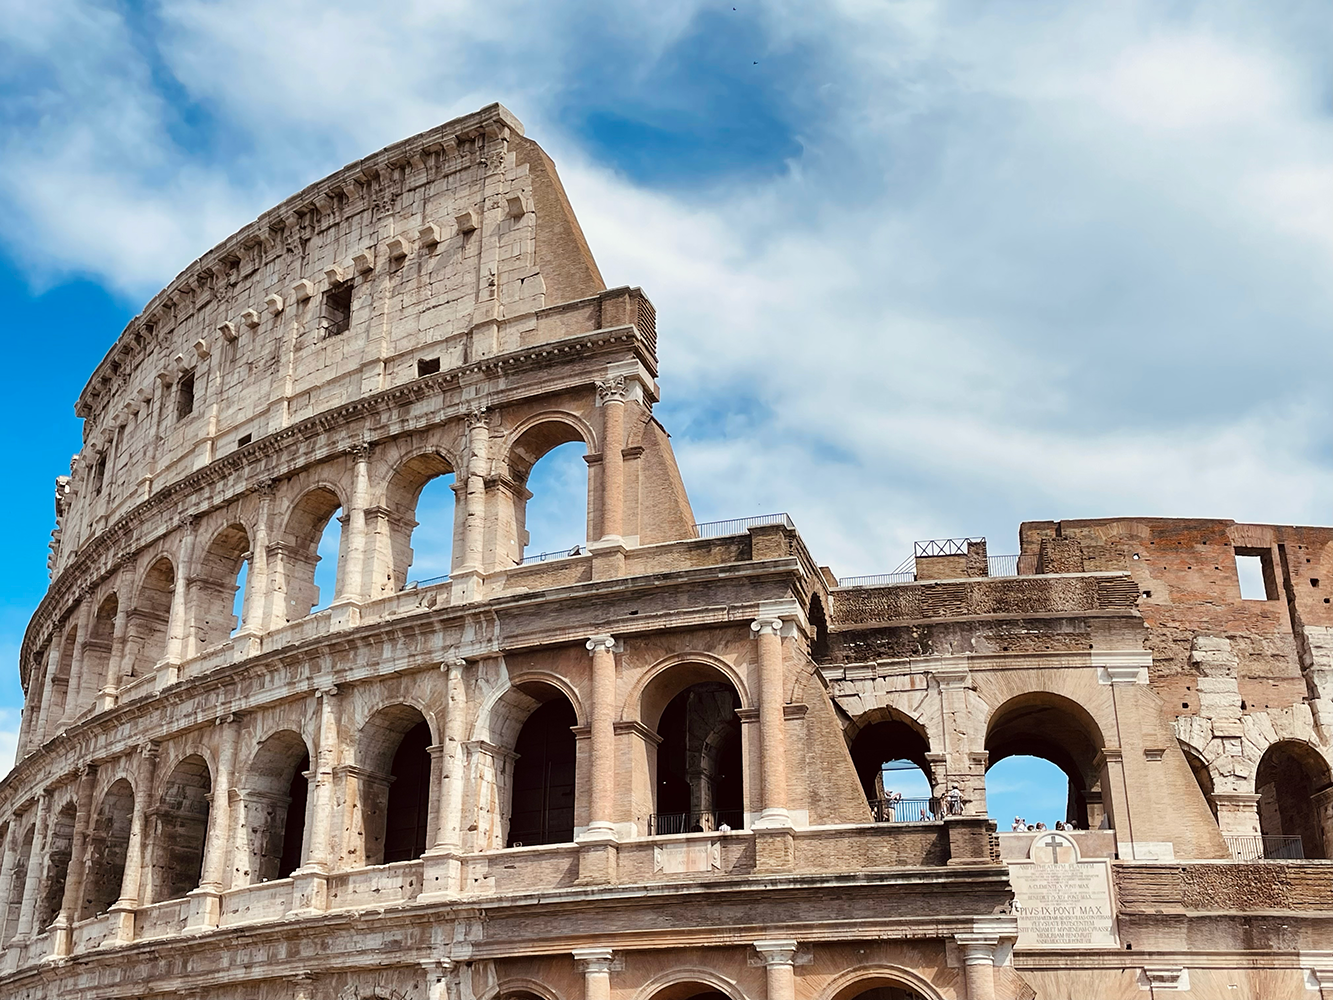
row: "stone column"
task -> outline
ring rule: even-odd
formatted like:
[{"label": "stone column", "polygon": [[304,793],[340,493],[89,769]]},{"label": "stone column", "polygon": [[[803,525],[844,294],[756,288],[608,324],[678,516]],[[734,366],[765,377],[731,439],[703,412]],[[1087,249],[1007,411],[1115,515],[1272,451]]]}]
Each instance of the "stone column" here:
[{"label": "stone column", "polygon": [[195,534],[198,518],[191,517],[184,522],[174,575],[174,584],[170,608],[166,654],[158,664],[155,684],[156,690],[160,691],[178,681],[181,662],[186,658],[188,620],[187,616],[189,571],[191,566]]},{"label": "stone column", "polygon": [[84,767],[80,776],[77,794],[76,822],[72,843],[71,856],[60,910],[53,924],[52,957],[57,958],[68,956],[72,950],[72,927],[78,916],[78,912],[82,899],[86,871],[88,835],[92,824],[92,797],[99,766],[91,764]]},{"label": "stone column", "polygon": [[969,932],[956,934],[955,939],[962,954],[965,975],[967,1000],[996,1000],[994,973],[995,950],[999,944],[999,935]]},{"label": "stone column", "polygon": [[145,824],[149,798],[152,791],[159,747],[156,743],[148,743],[141,748],[135,782],[133,810],[120,896],[109,909],[111,920],[110,940],[129,942],[134,939],[135,912],[140,904],[142,879],[146,850]]},{"label": "stone column", "polygon": [[309,805],[311,817],[308,854],[305,864],[294,873],[293,909],[298,912],[321,911],[327,908],[327,875],[333,869],[331,820],[334,812],[333,787],[338,757],[338,688],[330,686],[315,691],[321,708],[316,756],[312,769],[314,773]]},{"label": "stone column", "polygon": [[262,634],[269,630],[267,597],[269,586],[268,552],[269,544],[268,524],[274,491],[272,482],[266,479],[258,488],[259,508],[254,527],[241,623],[234,638],[235,646],[240,656],[254,655],[260,651]]},{"label": "stone column", "polygon": [[489,432],[485,406],[471,409],[466,418],[469,449],[466,468],[461,483],[456,482],[455,489],[461,492],[463,504],[462,551],[453,558],[455,568],[452,572],[451,600],[458,604],[480,599],[480,581],[485,569],[486,501],[485,478],[488,460]]},{"label": "stone column", "polygon": [[229,715],[217,721],[222,734],[216,772],[209,797],[210,807],[201,875],[199,886],[188,894],[191,902],[186,931],[205,931],[219,926],[221,910],[220,898],[223,891],[226,862],[231,853],[229,841],[233,825],[230,814],[232,798],[230,793],[240,727],[239,716]]},{"label": "stone column", "polygon": [[337,581],[338,591],[332,605],[334,623],[348,626],[355,625],[359,621],[358,610],[365,598],[364,569],[366,542],[366,509],[369,492],[369,471],[370,445],[362,444],[352,449],[350,453],[354,460],[353,486],[344,524],[344,535]]},{"label": "stone column", "polygon": [[622,374],[596,383],[597,395],[602,411],[602,440],[601,541],[620,541],[623,529],[624,483],[623,471],[624,419],[626,391],[626,379]]},{"label": "stone column", "polygon": [[753,621],[751,628],[756,638],[759,687],[759,723],[761,770],[761,815],[754,827],[790,827],[790,820],[787,809],[787,783],[784,724],[785,683],[781,632],[782,620],[765,618]]},{"label": "stone column", "polygon": [[63,632],[53,636],[48,652],[42,684],[42,692],[38,718],[31,735],[30,750],[37,750],[45,743],[53,699],[54,681],[58,668],[60,652],[64,637]]},{"label": "stone column", "polygon": [[421,964],[425,968],[427,983],[427,1000],[448,1000],[448,983],[451,972],[455,969],[455,964],[450,958],[443,958],[423,960]]},{"label": "stone column", "polygon": [[1316,820],[1320,824],[1325,853],[1333,852],[1333,788],[1328,788],[1316,793],[1311,796],[1311,802],[1315,810]]},{"label": "stone column", "polygon": [[591,653],[590,763],[591,783],[589,832],[595,831],[614,836],[613,814],[615,786],[614,763],[614,730],[613,726],[616,678],[614,653],[616,642],[611,635],[597,635],[588,639],[586,647]]},{"label": "stone column", "polygon": [[440,817],[436,830],[435,846],[440,849],[457,851],[461,849],[462,813],[464,797],[465,774],[464,743],[466,739],[466,696],[464,672],[466,660],[456,658],[444,665],[447,672],[446,693],[447,701],[444,731],[443,758]]},{"label": "stone column", "polygon": [[796,940],[762,940],[754,942],[754,947],[764,962],[766,969],[767,991],[767,1000],[795,1000],[795,989],[794,966],[797,944]]},{"label": "stone column", "polygon": [[107,711],[115,707],[118,702],[118,688],[126,642],[129,609],[127,600],[118,600],[116,617],[114,621],[112,646],[107,665],[107,671],[100,694],[100,710]]},{"label": "stone column", "polygon": [[89,592],[81,603],[78,616],[75,648],[73,652],[63,715],[58,727],[63,729],[82,712],[83,665],[92,617],[92,603],[93,595]]},{"label": "stone column", "polygon": [[17,940],[24,941],[35,935],[34,923],[37,900],[40,893],[41,881],[46,859],[51,792],[47,791],[40,795],[36,811],[33,842],[30,851],[23,897],[15,936]]},{"label": "stone column", "polygon": [[585,1000],[610,1000],[610,973],[613,960],[613,951],[608,948],[583,948],[572,951],[575,961],[580,965],[585,977]]}]

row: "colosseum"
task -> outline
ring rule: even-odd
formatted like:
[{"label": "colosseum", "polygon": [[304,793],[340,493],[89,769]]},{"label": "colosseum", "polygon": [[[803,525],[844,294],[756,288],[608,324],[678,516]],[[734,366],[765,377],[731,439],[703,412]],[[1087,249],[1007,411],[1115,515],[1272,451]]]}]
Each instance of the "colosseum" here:
[{"label": "colosseum", "polygon": [[[1333,566],[1333,529],[1154,518],[1024,522],[1014,557],[989,555],[983,538],[924,541],[900,572],[849,580],[820,565],[787,515],[697,524],[665,430],[652,414],[658,395],[655,308],[639,288],[605,286],[551,161],[506,109],[494,104],[353,163],[274,208],[187,267],[122,332],[77,399],[83,449],[56,485],[50,588],[27,627],[18,663],[26,696],[17,764],[0,786],[0,995],[11,1000],[692,1000],[1108,1000],[1180,996],[1242,1000],[1333,999]],[[527,550],[528,475],[539,458],[563,443],[585,448],[587,543],[543,559]],[[1058,829],[1015,832],[987,816],[987,768],[1015,754],[1046,758],[1068,776],[1068,810]],[[409,581],[418,498],[429,480],[453,476],[452,557],[447,577]],[[930,796],[904,800],[884,786],[888,761],[911,761],[929,781]],[[332,599],[315,585],[320,540],[330,524],[339,536]],[[1262,571],[1263,592],[1242,598],[1237,565],[1248,558]]]}]

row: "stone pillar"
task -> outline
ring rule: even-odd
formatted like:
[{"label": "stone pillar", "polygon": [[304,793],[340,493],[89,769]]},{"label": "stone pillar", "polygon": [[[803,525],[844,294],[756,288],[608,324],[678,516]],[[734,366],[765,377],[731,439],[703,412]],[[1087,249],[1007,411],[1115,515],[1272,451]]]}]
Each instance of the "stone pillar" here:
[{"label": "stone pillar", "polygon": [[488,460],[489,432],[485,406],[470,410],[466,418],[469,449],[465,473],[461,484],[456,483],[455,489],[461,489],[463,505],[462,550],[453,559],[455,568],[452,573],[451,600],[456,603],[472,602],[480,598],[481,578],[485,571],[486,499],[485,479]]},{"label": "stone pillar", "polygon": [[448,1000],[448,982],[455,965],[450,958],[426,959],[421,963],[426,972],[427,990],[427,1000]]},{"label": "stone pillar", "polygon": [[611,995],[610,984],[610,973],[613,961],[613,951],[609,948],[583,948],[572,951],[575,961],[581,966],[585,981],[585,993],[584,1000],[610,1000]]},{"label": "stone pillar", "polygon": [[260,651],[262,634],[269,630],[268,609],[269,572],[268,561],[269,536],[268,525],[274,490],[272,482],[267,480],[259,485],[259,509],[255,521],[241,623],[233,640],[239,656],[255,655]]},{"label": "stone pillar", "polygon": [[315,691],[320,705],[320,719],[316,757],[312,767],[314,773],[309,805],[311,820],[307,859],[304,865],[294,873],[293,909],[298,912],[321,911],[327,908],[327,875],[333,869],[331,820],[334,812],[333,788],[335,768],[338,762],[338,746],[337,687],[326,687]]},{"label": "stone pillar", "polygon": [[365,598],[364,568],[366,545],[366,507],[368,502],[370,445],[362,443],[349,452],[354,460],[353,484],[350,499],[346,513],[337,579],[337,593],[331,605],[334,625],[353,626],[359,622],[359,609]]},{"label": "stone pillar", "polygon": [[462,816],[465,780],[466,695],[464,680],[465,660],[454,658],[441,665],[447,673],[446,696],[447,701],[442,744],[430,749],[432,756],[432,814],[434,818],[428,850],[423,857],[422,897],[438,894],[442,897],[456,893],[461,889]]},{"label": "stone pillar", "polygon": [[40,795],[36,811],[34,833],[28,864],[23,897],[15,936],[17,940],[24,941],[34,936],[37,931],[34,927],[36,905],[40,893],[41,881],[46,859],[51,792],[47,791]]},{"label": "stone pillar", "polygon": [[70,861],[60,910],[53,924],[52,958],[68,957],[72,949],[72,926],[77,919],[82,897],[86,871],[88,835],[92,824],[92,797],[98,771],[98,765],[88,764],[80,775],[76,801],[76,820]]},{"label": "stone pillar", "polygon": [[794,966],[797,944],[796,940],[761,940],[754,942],[754,947],[764,962],[766,969],[767,991],[767,1000],[795,1000],[795,989]]},{"label": "stone pillar", "polygon": [[955,939],[962,954],[965,975],[967,1000],[996,1000],[994,973],[995,950],[999,944],[999,935],[969,932],[956,934]]},{"label": "stone pillar", "polygon": [[1215,791],[1211,797],[1217,810],[1217,820],[1220,831],[1225,835],[1239,835],[1258,837],[1261,833],[1258,809],[1260,797],[1257,793],[1240,793]]},{"label": "stone pillar", "polygon": [[110,908],[111,926],[107,939],[128,943],[134,939],[135,911],[140,904],[142,878],[146,852],[145,821],[154,778],[159,747],[156,743],[148,743],[141,748],[135,782],[133,810],[120,896]]},{"label": "stone pillar", "polygon": [[107,670],[100,696],[100,710],[107,711],[115,707],[118,702],[118,689],[127,636],[129,607],[127,599],[118,601],[116,617],[114,621],[112,646],[107,665]]},{"label": "stone pillar", "polygon": [[186,656],[187,626],[188,584],[197,519],[191,516],[184,524],[174,574],[174,584],[170,609],[166,654],[158,664],[155,684],[156,690],[160,691],[178,681],[180,665]]},{"label": "stone pillar", "polygon": [[20,842],[20,817],[16,814],[11,821],[3,847],[3,855],[0,859],[0,905],[0,943],[1,950],[10,937],[8,924],[9,920],[9,901],[13,893],[14,871],[17,865]]},{"label": "stone pillar", "polygon": [[1333,853],[1333,788],[1327,788],[1311,796],[1311,802],[1314,808],[1317,821],[1321,828],[1324,851],[1326,857]]},{"label": "stone pillar", "polygon": [[202,932],[217,927],[220,921],[220,901],[223,890],[226,862],[230,854],[230,837],[233,825],[230,812],[232,803],[231,787],[240,727],[239,718],[234,714],[217,720],[222,735],[217,767],[209,797],[210,807],[201,875],[199,886],[188,894],[191,902],[186,931]]},{"label": "stone pillar", "polygon": [[41,697],[37,721],[31,732],[30,749],[36,751],[46,742],[47,730],[53,698],[54,681],[58,666],[60,652],[64,637],[63,632],[53,636],[48,651],[45,670],[42,678]]},{"label": "stone pillar", "polygon": [[1128,810],[1128,797],[1125,776],[1123,751],[1121,747],[1103,747],[1093,764],[1099,772],[1104,813],[1109,817],[1109,825],[1116,832],[1117,849],[1121,860],[1138,860],[1134,849],[1132,823]]},{"label": "stone pillar", "polygon": [[784,724],[785,684],[781,631],[782,620],[765,618],[753,621],[751,628],[756,638],[759,688],[759,723],[761,770],[761,815],[754,827],[791,827],[787,807],[787,783]]},{"label": "stone pillar", "polygon": [[81,603],[78,617],[75,648],[73,652],[63,715],[58,727],[63,729],[82,712],[83,663],[92,619],[92,600],[93,596],[90,592]]},{"label": "stone pillar", "polygon": [[610,882],[615,880],[617,853],[617,839],[614,822],[615,788],[615,737],[613,724],[616,694],[615,638],[603,634],[590,637],[585,645],[591,654],[590,717],[590,767],[589,826],[577,839],[581,845],[579,882]]},{"label": "stone pillar", "polygon": [[602,411],[602,450],[601,531],[600,536],[603,541],[619,541],[623,528],[624,489],[623,461],[626,379],[622,374],[597,383],[597,395]]}]

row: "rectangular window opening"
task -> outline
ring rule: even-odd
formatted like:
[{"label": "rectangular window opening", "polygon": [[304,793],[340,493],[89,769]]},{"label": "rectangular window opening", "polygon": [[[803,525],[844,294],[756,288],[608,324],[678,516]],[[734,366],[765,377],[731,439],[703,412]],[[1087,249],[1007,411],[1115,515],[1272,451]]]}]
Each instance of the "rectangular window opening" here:
[{"label": "rectangular window opening", "polygon": [[94,494],[99,496],[102,491],[104,485],[107,461],[106,455],[102,454],[98,459],[94,467]]},{"label": "rectangular window opening", "polygon": [[237,442],[237,447],[243,447],[252,442],[252,434],[247,434],[240,437]]},{"label": "rectangular window opening", "polygon": [[1270,551],[1266,549],[1249,549],[1237,547],[1234,552],[1242,600],[1265,601],[1277,600],[1278,596],[1276,580]]},{"label": "rectangular window opening", "polygon": [[181,376],[177,384],[176,401],[176,413],[178,421],[190,415],[193,411],[195,403],[195,373],[191,371]]},{"label": "rectangular window opening", "polygon": [[438,373],[440,369],[441,362],[439,357],[427,359],[418,359],[417,364],[417,376],[422,377]]},{"label": "rectangular window opening", "polygon": [[322,315],[320,320],[323,336],[327,337],[340,335],[348,331],[350,324],[354,286],[352,281],[346,281],[332,287],[324,294]]}]

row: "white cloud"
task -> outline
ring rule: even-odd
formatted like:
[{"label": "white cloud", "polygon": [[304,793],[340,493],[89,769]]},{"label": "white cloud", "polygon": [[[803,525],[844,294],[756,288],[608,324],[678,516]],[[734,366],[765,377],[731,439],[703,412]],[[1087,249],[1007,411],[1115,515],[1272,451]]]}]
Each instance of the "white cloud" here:
[{"label": "white cloud", "polygon": [[[687,31],[698,6],[593,4],[582,18],[557,5],[405,3],[367,15],[363,4],[166,1],[158,11],[164,30],[150,51],[112,8],[68,0],[52,13],[26,15],[5,30],[40,86],[5,104],[8,139],[0,175],[0,219],[33,269],[88,270],[145,298],[209,244],[275,201],[349,158],[497,98],[509,103],[556,158],[608,282],[642,284],[657,304],[667,414],[698,515],[709,518],[791,509],[819,557],[844,573],[890,569],[916,536],[992,532],[992,551],[1011,549],[1018,519],[1133,514],[1220,516],[1290,522],[1326,520],[1333,499],[1326,381],[1333,231],[1333,136],[1314,94],[1312,56],[1283,22],[1231,8],[1168,14],[1147,3],[982,14],[943,2],[763,6],[750,13],[774,52],[802,51],[801,77],[770,83],[807,116],[793,127],[804,151],[784,168],[651,191],[604,165],[565,123],[590,70],[588,45],[624,47],[611,76],[628,94]],[[192,133],[159,85],[164,71],[213,124]],[[544,536],[581,533],[583,510],[575,506],[567,526],[543,522]]]},{"label": "white cloud", "polygon": [[15,762],[20,719],[20,712],[16,709],[0,709],[0,778],[11,770]]}]

